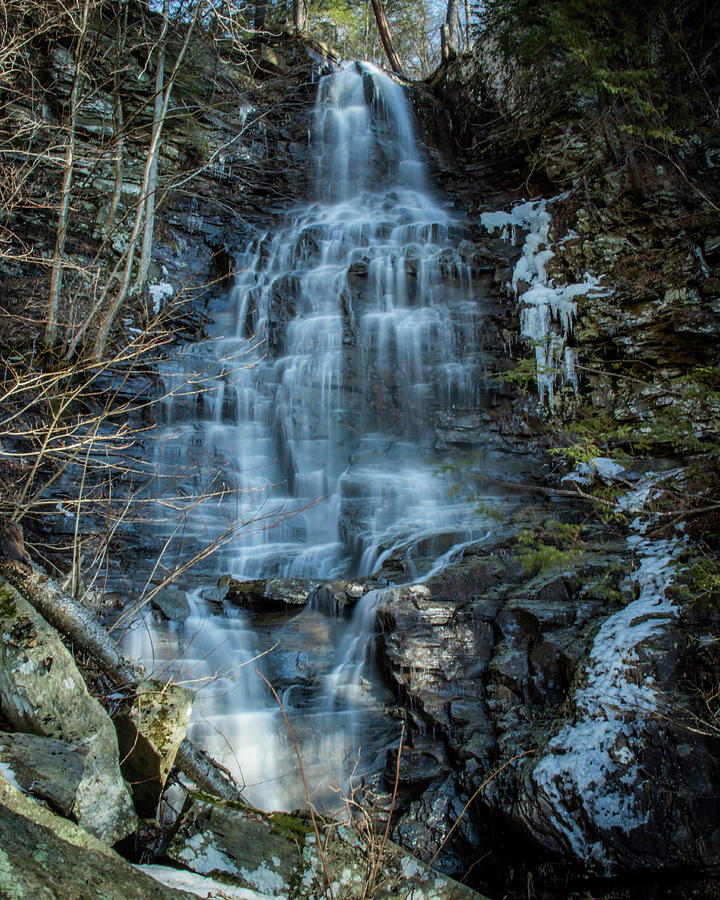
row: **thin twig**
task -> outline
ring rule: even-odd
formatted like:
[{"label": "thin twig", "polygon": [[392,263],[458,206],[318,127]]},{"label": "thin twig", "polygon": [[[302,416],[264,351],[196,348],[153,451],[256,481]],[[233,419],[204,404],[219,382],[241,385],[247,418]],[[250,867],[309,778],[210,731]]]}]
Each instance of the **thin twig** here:
[{"label": "thin twig", "polygon": [[370,897],[375,887],[389,835],[391,824],[397,798],[399,782],[401,760],[405,730],[405,722],[403,722],[402,727],[396,762],[394,783],[391,804],[379,851],[377,854],[368,879],[364,896]]},{"label": "thin twig", "polygon": [[310,814],[315,837],[330,900],[334,900],[331,880],[327,864],[326,855],[323,848],[312,802],[298,746],[283,704],[275,689],[268,679],[255,667],[256,672],[266,684],[272,693],[280,709],[295,752],[303,785],[304,791]]}]

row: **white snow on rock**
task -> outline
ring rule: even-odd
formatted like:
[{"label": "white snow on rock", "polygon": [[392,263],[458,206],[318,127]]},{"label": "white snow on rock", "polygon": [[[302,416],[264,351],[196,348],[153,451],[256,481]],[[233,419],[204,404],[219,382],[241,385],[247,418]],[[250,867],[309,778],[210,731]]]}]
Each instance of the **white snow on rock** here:
[{"label": "white snow on rock", "polygon": [[[225,884],[215,880],[189,871],[153,864],[135,865],[135,868],[157,881],[174,889],[187,891],[207,900],[258,900],[267,896],[250,889]],[[286,900],[286,898],[276,896],[276,900]]]},{"label": "white snow on rock", "polygon": [[[569,849],[578,857],[608,872],[612,862],[604,844],[589,836],[599,830],[619,829],[626,834],[647,822],[648,809],[643,799],[643,775],[633,749],[643,744],[643,725],[660,710],[662,697],[656,682],[639,668],[639,646],[649,638],[659,635],[677,615],[677,609],[665,593],[673,578],[682,544],[679,539],[651,540],[644,536],[649,517],[640,515],[632,525],[628,543],[639,565],[627,578],[634,586],[638,598],[606,619],[596,634],[585,671],[585,686],[576,690],[574,722],[565,724],[549,742],[544,756],[531,774],[539,793],[546,798],[542,808],[567,840]],[[618,505],[635,509],[641,499],[651,496],[655,476],[647,476],[640,487],[623,497]]]},{"label": "white snow on rock", "polygon": [[187,841],[178,855],[182,861],[192,865],[203,874],[220,871],[233,875],[238,874],[238,868],[230,858],[215,845],[214,836],[211,832],[198,832]]},{"label": "white snow on rock", "polygon": [[23,789],[17,780],[14,772],[8,763],[0,761],[0,775],[3,778],[16,789],[24,793]]},{"label": "white snow on rock", "polygon": [[607,485],[624,474],[625,466],[621,463],[609,457],[594,457],[585,462],[579,462],[572,471],[563,477],[560,481],[591,485],[597,474]]},{"label": "white snow on rock", "polygon": [[549,242],[551,216],[547,208],[550,201],[544,199],[517,204],[510,212],[483,213],[480,217],[481,225],[490,232],[500,231],[500,237],[515,244],[517,228],[527,229],[522,254],[515,267],[512,278],[512,289],[521,306],[521,333],[535,347],[538,390],[541,400],[547,399],[551,404],[557,384],[570,384],[577,391],[576,354],[567,342],[571,336],[577,311],[576,296],[591,293],[598,297],[608,292],[601,287],[599,278],[586,273],[583,282],[567,285],[557,285],[547,276],[546,265],[554,255]]},{"label": "white snow on rock", "polygon": [[246,868],[241,868],[240,873],[244,879],[255,887],[265,895],[275,896],[279,896],[283,890],[287,888],[283,877],[263,863],[256,870],[251,871]]}]

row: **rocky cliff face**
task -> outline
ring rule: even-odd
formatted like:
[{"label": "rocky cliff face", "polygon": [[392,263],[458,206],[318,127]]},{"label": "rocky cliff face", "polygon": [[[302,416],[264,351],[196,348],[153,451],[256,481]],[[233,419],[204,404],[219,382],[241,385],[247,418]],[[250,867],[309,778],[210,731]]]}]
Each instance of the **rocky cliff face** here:
[{"label": "rocky cliff face", "polygon": [[[476,859],[480,848],[493,847],[491,859],[480,865],[488,879],[506,878],[509,868],[532,870],[538,852],[551,866],[537,883],[550,888],[553,867],[603,875],[645,872],[650,880],[669,865],[701,871],[713,856],[713,801],[717,778],[712,762],[718,746],[710,730],[699,736],[690,724],[699,711],[697,692],[688,687],[688,673],[695,669],[695,640],[712,623],[661,598],[672,562],[666,547],[633,554],[607,534],[595,533],[582,541],[582,555],[532,577],[517,563],[512,542],[492,542],[428,583],[390,590],[381,607],[380,653],[393,686],[408,708],[413,729],[401,772],[407,806],[396,831],[421,855],[434,853],[459,812],[457,796],[472,803],[461,821],[455,846],[444,848],[444,862],[453,869],[468,857]],[[513,866],[496,836],[512,840]],[[618,570],[635,565],[639,568],[627,579]]]}]

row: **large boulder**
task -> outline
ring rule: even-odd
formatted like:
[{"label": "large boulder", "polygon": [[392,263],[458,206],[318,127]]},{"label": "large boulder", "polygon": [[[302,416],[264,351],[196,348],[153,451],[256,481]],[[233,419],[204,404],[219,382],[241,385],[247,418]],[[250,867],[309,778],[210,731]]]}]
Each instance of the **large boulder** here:
[{"label": "large boulder", "polygon": [[62,816],[71,816],[75,805],[78,791],[83,780],[89,751],[85,748],[48,737],[19,733],[0,733],[0,761],[23,791],[41,800]]},{"label": "large boulder", "polygon": [[418,895],[433,900],[482,900],[479,894],[432,869],[371,830],[321,821],[323,850],[320,854],[309,813],[275,813],[266,815],[254,810],[209,803],[195,798],[185,815],[167,850],[170,859],[201,875],[216,876],[224,882],[259,892],[263,895],[311,900],[326,895],[327,878],[331,882],[333,896],[351,899],[364,897],[393,898]]},{"label": "large boulder", "polygon": [[8,767],[4,767],[0,774],[0,807],[11,811],[39,826],[52,832],[59,838],[80,848],[88,848],[109,855],[114,855],[114,851],[87,831],[68,819],[51,811],[44,803],[40,803],[23,793],[22,786]]},{"label": "large boulder", "polygon": [[134,868],[114,852],[94,839],[85,831],[25,798],[0,776],[0,896],[10,898],[32,898],[36,900],[54,900],[61,897],[70,900],[127,900],[132,897],[147,900],[194,900],[198,895],[166,887]]},{"label": "large boulder", "polygon": [[[212,884],[195,883],[196,893],[189,894],[178,888],[170,890],[132,867],[113,850],[82,828],[29,798],[0,773],[0,896],[11,898],[32,898],[36,900],[54,900],[61,897],[70,900],[126,900],[137,897],[146,900],[190,900],[198,895],[210,897]],[[201,885],[206,887],[204,894],[200,889]],[[211,896],[223,897],[220,893]]]},{"label": "large boulder", "polygon": [[0,584],[0,701],[3,713],[18,731],[51,737],[87,750],[84,771],[76,792],[71,815],[81,826],[106,843],[112,844],[134,831],[138,822],[128,787],[120,773],[117,737],[112,721],[98,701],[91,697],[71,655],[65,647],[58,634],[14,588],[3,580]]},{"label": "large boulder", "polygon": [[689,639],[680,608],[666,595],[682,545],[669,540],[643,541],[638,545],[633,576],[637,597],[604,619],[594,635],[590,649],[577,668],[561,717],[557,718],[533,760],[522,768],[512,812],[546,848],[605,875],[619,871],[656,871],[668,866],[702,869],[720,863],[720,833],[716,827],[720,812],[720,778],[713,760],[717,758],[718,742],[707,729],[685,719],[691,700],[687,690],[684,651]]},{"label": "large boulder", "polygon": [[335,581],[317,585],[309,596],[308,601],[309,605],[330,616],[349,616],[354,606],[361,597],[371,589],[370,579],[361,579],[352,581]]},{"label": "large boulder", "polygon": [[263,613],[273,611],[298,612],[306,605],[309,596],[317,584],[314,580],[299,578],[277,578],[242,581],[230,578],[221,579],[223,586],[228,588],[226,599],[251,611]]},{"label": "large boulder", "polygon": [[172,621],[182,621],[188,618],[192,612],[185,591],[174,588],[163,588],[156,593],[152,598],[152,606],[157,609],[165,619]]}]

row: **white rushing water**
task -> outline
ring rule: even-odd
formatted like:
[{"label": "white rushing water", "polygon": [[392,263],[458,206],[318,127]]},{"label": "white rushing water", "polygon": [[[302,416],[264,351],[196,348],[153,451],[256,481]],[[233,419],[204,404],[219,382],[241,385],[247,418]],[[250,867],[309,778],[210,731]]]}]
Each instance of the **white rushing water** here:
[{"label": "white rushing water", "polygon": [[[273,230],[258,235],[238,263],[239,274],[229,302],[214,311],[211,340],[186,348],[167,368],[166,422],[159,439],[157,541],[168,541],[167,565],[182,562],[215,540],[220,545],[198,579],[227,572],[240,579],[278,577],[337,578],[373,572],[394,553],[409,557],[409,571],[428,572],[439,557],[487,530],[472,505],[450,493],[450,477],[440,474],[436,427],[438,418],[474,413],[482,397],[481,308],[471,262],[461,251],[466,229],[429,192],[425,168],[418,155],[407,103],[400,87],[373,66],[354,64],[320,81],[311,144],[316,183],[314,200],[293,206]],[[290,806],[302,801],[284,728],[254,666],[292,686],[285,698],[308,765],[320,759],[318,778],[346,778],[358,745],[379,747],[371,722],[358,711],[379,706],[368,684],[367,645],[374,629],[374,592],[349,624],[310,609],[272,629],[277,650],[240,670],[237,678],[210,678],[271,645],[240,611],[223,618],[213,615],[200,587],[192,594],[193,616],[180,630],[153,624],[135,631],[129,649],[141,658],[181,659],[175,670],[210,682],[201,694],[194,736],[258,788],[247,795],[261,807]],[[292,657],[299,671],[287,671]]]}]

